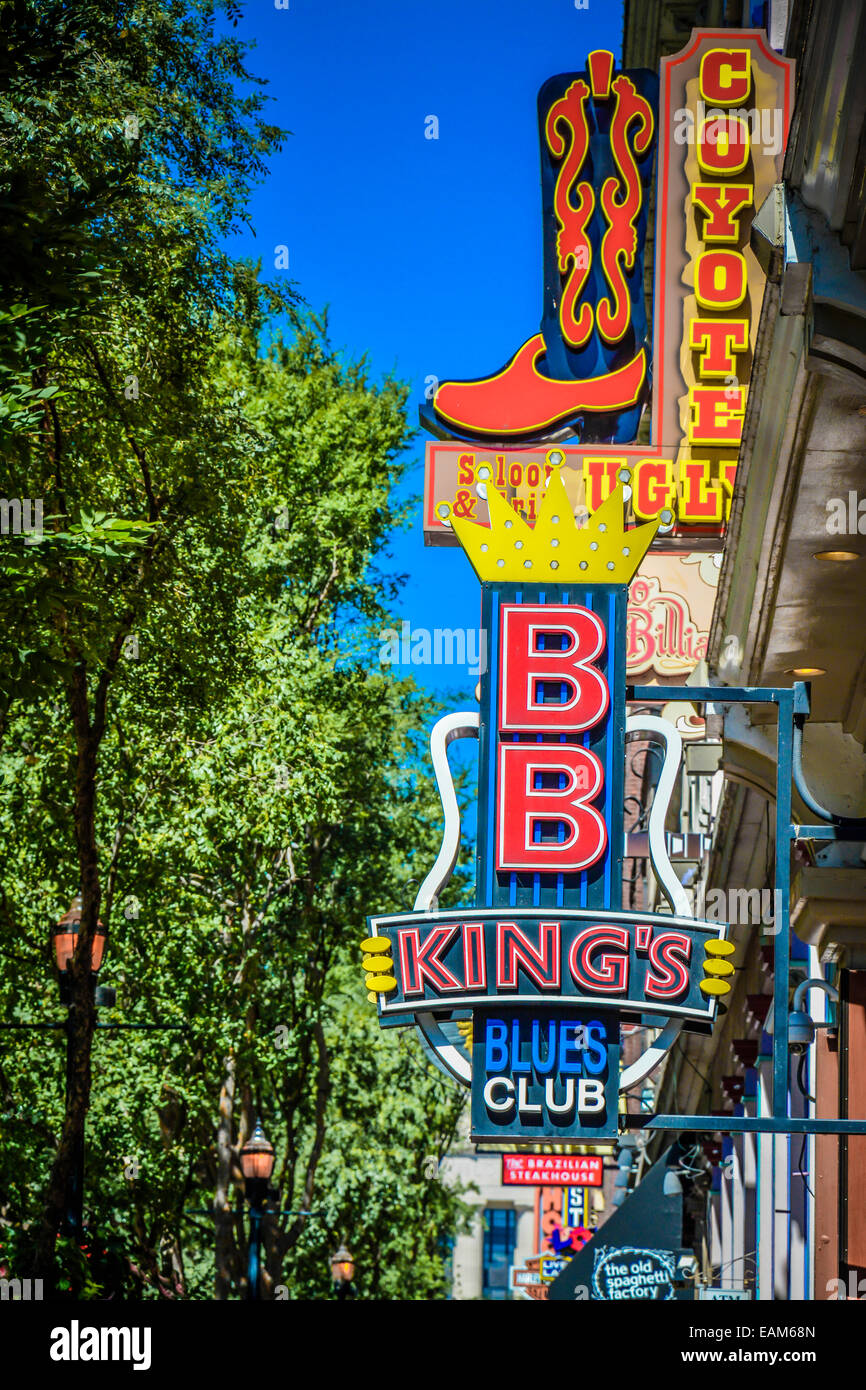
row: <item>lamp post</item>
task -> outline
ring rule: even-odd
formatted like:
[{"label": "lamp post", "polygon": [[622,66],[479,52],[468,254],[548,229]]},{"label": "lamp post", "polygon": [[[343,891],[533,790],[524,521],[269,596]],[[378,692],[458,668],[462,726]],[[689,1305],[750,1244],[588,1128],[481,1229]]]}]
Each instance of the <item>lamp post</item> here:
[{"label": "lamp post", "polygon": [[336,1297],[341,1300],[353,1295],[353,1280],[355,1269],[354,1259],[351,1253],[342,1241],[340,1246],[331,1259],[331,1271]]},{"label": "lamp post", "polygon": [[[82,913],[82,899],[80,894],[75,896],[68,911],[59,921],[52,932],[56,964],[60,977],[61,1002],[70,1003],[69,975],[79,932]],[[90,970],[94,985],[100,969],[107,940],[107,932],[102,922],[98,921],[91,949]]]},{"label": "lamp post", "polygon": [[246,1299],[255,1300],[259,1297],[258,1289],[260,1265],[261,1225],[264,1205],[267,1199],[269,1181],[273,1171],[275,1155],[273,1146],[267,1139],[258,1119],[252,1135],[240,1151],[240,1161],[245,1183],[245,1194],[250,1206],[250,1229],[247,1286]]},{"label": "lamp post", "polygon": [[[82,913],[82,899],[80,894],[75,896],[67,912],[54,927],[52,934],[56,965],[59,975],[60,1001],[68,1007],[65,1027],[67,1044],[66,1053],[66,1105],[70,1101],[74,1078],[74,1000],[71,975],[71,967],[79,933]],[[83,1128],[76,1142],[67,1194],[63,1226],[65,1233],[76,1238],[80,1235],[83,1223],[84,1151]],[[113,1005],[115,1001],[115,990],[97,986],[98,973],[102,963],[107,937],[106,929],[100,920],[92,942],[89,974],[95,1004]]]}]

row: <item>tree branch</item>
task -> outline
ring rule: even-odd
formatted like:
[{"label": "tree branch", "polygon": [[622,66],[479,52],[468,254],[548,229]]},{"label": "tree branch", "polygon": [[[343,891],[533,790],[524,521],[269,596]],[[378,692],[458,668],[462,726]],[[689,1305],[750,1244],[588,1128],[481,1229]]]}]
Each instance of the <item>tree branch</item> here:
[{"label": "tree branch", "polygon": [[148,505],[150,522],[155,522],[159,517],[161,506],[154,493],[152,480],[146,454],[134,437],[124,410],[112,386],[93,341],[86,344],[98,376],[106,394],[114,406],[128,443],[139,464]]},{"label": "tree branch", "polygon": [[319,613],[326,602],[339,574],[339,563],[337,559],[336,548],[333,553],[331,571],[313,606],[311,614],[301,625],[301,631],[308,635],[313,631]]}]

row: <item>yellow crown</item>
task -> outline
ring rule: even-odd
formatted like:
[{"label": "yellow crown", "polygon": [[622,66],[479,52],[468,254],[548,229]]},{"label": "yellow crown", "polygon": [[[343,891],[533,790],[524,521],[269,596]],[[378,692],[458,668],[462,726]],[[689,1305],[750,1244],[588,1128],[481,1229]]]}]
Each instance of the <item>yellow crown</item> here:
[{"label": "yellow crown", "polygon": [[582,528],[577,525],[559,469],[552,470],[534,528],[530,527],[489,481],[486,489],[490,528],[456,516],[448,503],[437,504],[437,514],[451,525],[480,581],[547,583],[629,584],[659,527],[659,519],[627,531],[623,525],[624,489],[620,482]]}]

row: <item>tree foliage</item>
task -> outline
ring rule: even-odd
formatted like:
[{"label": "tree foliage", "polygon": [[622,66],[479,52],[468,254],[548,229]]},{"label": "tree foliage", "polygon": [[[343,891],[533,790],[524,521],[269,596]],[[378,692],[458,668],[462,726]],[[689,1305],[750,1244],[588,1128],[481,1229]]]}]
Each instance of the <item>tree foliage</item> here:
[{"label": "tree foliage", "polygon": [[[169,0],[1,0],[0,229],[14,251],[0,300],[0,480],[5,497],[44,499],[44,533],[0,536],[0,818],[5,854],[0,886],[0,1001],[6,1021],[35,1025],[60,1021],[47,933],[79,886],[84,909],[72,971],[72,1071],[63,1097],[62,1029],[0,1033],[0,1217],[6,1266],[41,1272],[78,1296],[229,1297],[243,1290],[246,1252],[238,1152],[259,1115],[275,1146],[282,1211],[265,1222],[265,1294],[325,1296],[333,1241],[352,1240],[361,1290],[379,1298],[441,1296],[446,1236],[461,1218],[461,1202],[434,1174],[456,1125],[462,1100],[407,1039],[379,1033],[356,976],[357,943],[366,910],[403,906],[435,850],[437,806],[422,763],[420,733],[435,711],[413,686],[368,667],[371,633],[385,616],[396,586],[379,568],[397,514],[392,499],[407,441],[404,388],[334,354],[325,323],[219,249],[281,132],[267,125],[241,42],[215,34],[213,6]],[[57,1240],[68,1183],[87,1123],[86,1241]],[[95,1016],[88,966],[98,919],[111,933],[102,978],[118,988],[117,1008]]]}]

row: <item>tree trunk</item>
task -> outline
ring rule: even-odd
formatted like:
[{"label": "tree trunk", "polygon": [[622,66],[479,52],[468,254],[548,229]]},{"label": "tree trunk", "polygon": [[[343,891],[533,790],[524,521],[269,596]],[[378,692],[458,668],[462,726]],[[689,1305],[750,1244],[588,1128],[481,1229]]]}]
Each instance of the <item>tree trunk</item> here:
[{"label": "tree trunk", "polygon": [[214,1198],[215,1228],[215,1300],[226,1301],[230,1295],[235,1254],[233,1231],[234,1214],[229,1210],[233,1163],[232,1135],[235,1085],[235,1059],[231,1054],[226,1060],[225,1076],[220,1094],[217,1136],[217,1177]]},{"label": "tree trunk", "polygon": [[36,1255],[37,1275],[50,1282],[52,1278],[54,1248],[79,1154],[83,1152],[85,1122],[91,1091],[91,1053],[96,1018],[91,975],[91,954],[100,908],[100,887],[95,828],[97,752],[102,730],[91,727],[88,711],[86,667],[77,665],[68,694],[76,741],[76,777],[74,803],[74,820],[82,902],[82,914],[71,972],[71,1006],[68,1018],[70,1052],[64,1120],[59,1143],[48,1182]]},{"label": "tree trunk", "polygon": [[[313,1022],[313,1035],[316,1043],[317,1057],[315,1103],[313,1121],[314,1127],[313,1139],[306,1167],[303,1187],[300,1199],[302,1210],[310,1210],[314,1199],[316,1171],[324,1146],[327,1123],[327,1108],[331,1090],[330,1071],[330,1059],[323,1026],[319,1017]],[[295,1218],[284,1233],[274,1254],[270,1266],[274,1280],[282,1269],[282,1262],[298,1241],[306,1227],[307,1217],[300,1216]]]}]

